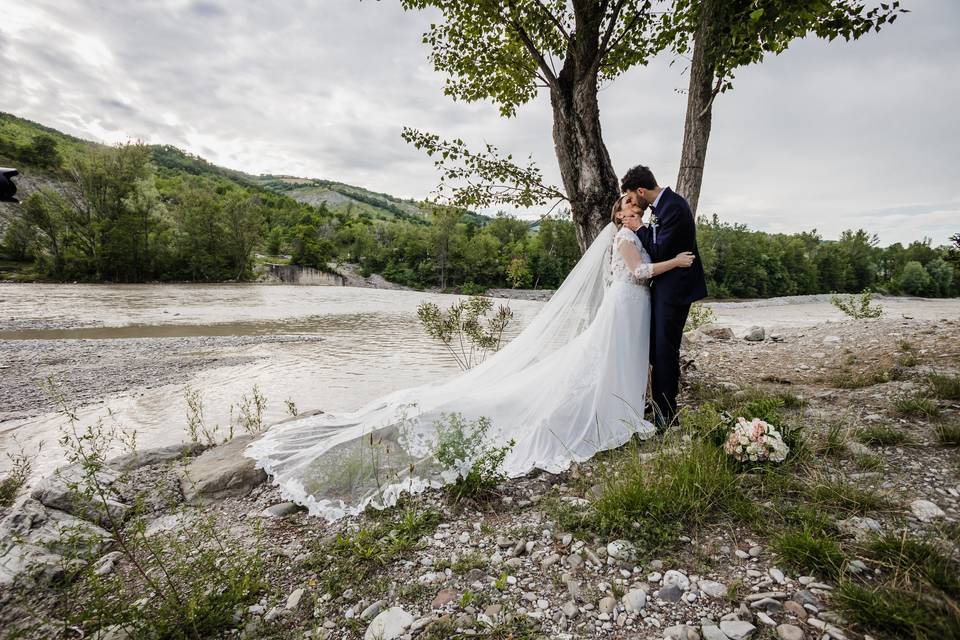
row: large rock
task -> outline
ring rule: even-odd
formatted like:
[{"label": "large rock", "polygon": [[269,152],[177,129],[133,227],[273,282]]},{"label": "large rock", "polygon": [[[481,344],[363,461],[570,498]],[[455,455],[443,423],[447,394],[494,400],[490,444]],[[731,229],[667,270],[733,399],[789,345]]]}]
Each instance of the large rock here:
[{"label": "large rock", "polygon": [[[117,472],[105,466],[90,477],[80,464],[73,464],[56,469],[53,474],[40,480],[31,491],[31,497],[49,508],[65,512],[101,525],[107,525],[111,521],[122,522],[130,508],[109,495],[111,486],[117,479]],[[88,489],[94,483],[103,488],[106,495],[102,498],[96,492],[87,498]]]},{"label": "large rock", "polygon": [[130,471],[145,466],[169,462],[202,452],[209,447],[200,443],[186,442],[171,445],[136,451],[110,459],[105,464],[115,471]]},{"label": "large rock", "polygon": [[744,340],[751,341],[763,341],[765,338],[765,329],[760,326],[751,326],[748,330],[744,336]]},{"label": "large rock", "polygon": [[728,340],[733,339],[734,335],[732,329],[728,327],[721,327],[713,325],[707,325],[699,329],[700,332],[716,340]]},{"label": "large rock", "polygon": [[255,468],[255,460],[244,456],[243,452],[254,436],[239,436],[227,443],[205,451],[180,471],[180,484],[185,500],[192,504],[205,504],[230,497],[245,495],[265,481],[267,477],[263,470]]},{"label": "large rock", "polygon": [[391,607],[375,617],[367,629],[364,636],[364,640],[392,640],[403,635],[412,624],[414,620],[413,616],[400,607]]},{"label": "large rock", "polygon": [[100,555],[110,542],[110,534],[105,530],[87,521],[64,512],[47,508],[36,499],[28,498],[15,506],[0,523],[0,586],[10,586],[19,576],[31,575],[41,582],[56,580],[62,577],[67,563],[63,557],[78,558],[93,558]]},{"label": "large rock", "polygon": [[720,621],[720,630],[728,637],[732,640],[745,640],[753,635],[756,630],[755,626],[748,622],[737,620]]}]

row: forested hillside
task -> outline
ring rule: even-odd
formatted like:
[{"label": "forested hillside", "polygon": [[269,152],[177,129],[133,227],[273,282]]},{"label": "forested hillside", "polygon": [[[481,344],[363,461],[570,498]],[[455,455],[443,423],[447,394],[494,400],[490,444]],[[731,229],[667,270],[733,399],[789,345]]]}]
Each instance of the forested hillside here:
[{"label": "forested hillside", "polygon": [[[253,278],[255,257],[324,269],[340,261],[358,264],[363,275],[379,273],[393,282],[417,288],[433,287],[473,292],[492,287],[556,288],[580,256],[571,222],[561,219],[545,219],[537,226],[502,214],[492,218],[461,210],[396,197],[329,180],[276,175],[255,176],[218,166],[173,147],[130,143],[113,148],[86,141],[8,114],[0,114],[0,164],[19,168],[22,205],[0,205],[2,275],[24,279],[133,282],[247,280]],[[960,295],[960,263],[956,247],[933,247],[929,241],[879,248],[875,237],[863,230],[844,232],[838,241],[826,241],[815,233],[769,234],[722,222],[715,216],[698,220],[699,244],[712,297],[764,297],[837,291],[858,292],[866,289],[926,296]]]}]

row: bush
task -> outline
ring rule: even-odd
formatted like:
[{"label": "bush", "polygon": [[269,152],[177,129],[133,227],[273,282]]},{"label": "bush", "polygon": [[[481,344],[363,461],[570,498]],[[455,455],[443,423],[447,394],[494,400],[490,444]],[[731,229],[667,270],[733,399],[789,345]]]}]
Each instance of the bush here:
[{"label": "bush", "polygon": [[422,303],[418,308],[418,314],[421,324],[430,336],[439,340],[464,371],[482,362],[488,353],[499,349],[506,329],[513,317],[512,310],[508,307],[501,305],[493,317],[487,317],[494,303],[490,298],[475,296],[455,303],[446,311],[441,311],[435,303]]},{"label": "bush", "polygon": [[830,300],[831,304],[847,315],[854,319],[868,319],[877,318],[881,316],[883,312],[882,308],[878,306],[872,305],[872,293],[868,291],[864,291],[859,296],[851,295],[842,296],[835,293],[832,294]]},{"label": "bush", "polygon": [[504,446],[493,446],[488,443],[487,434],[491,426],[490,420],[483,416],[472,422],[465,422],[461,414],[443,414],[442,419],[435,424],[437,437],[434,447],[434,456],[444,469],[457,471],[458,475],[457,481],[447,489],[456,501],[469,497],[481,497],[493,491],[496,487],[508,478],[502,470],[503,461],[515,444],[512,439]]}]

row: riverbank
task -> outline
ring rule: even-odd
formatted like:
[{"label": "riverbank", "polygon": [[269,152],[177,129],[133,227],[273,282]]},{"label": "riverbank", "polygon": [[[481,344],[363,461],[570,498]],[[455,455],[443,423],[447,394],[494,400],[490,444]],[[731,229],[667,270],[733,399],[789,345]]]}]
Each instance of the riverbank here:
[{"label": "riverbank", "polygon": [[[605,454],[559,475],[537,473],[500,484],[492,495],[455,503],[446,492],[434,491],[406,501],[402,507],[326,525],[284,501],[278,491],[239,454],[243,441],[204,452],[179,450],[166,457],[145,453],[137,467],[128,460],[115,466],[132,477],[109,481],[116,501],[129,505],[146,488],[163,496],[150,501],[144,516],[151,542],[175,555],[177,539],[195,542],[202,535],[186,523],[210,518],[231,555],[245,560],[250,590],[229,592],[228,612],[217,631],[201,637],[305,638],[665,638],[894,639],[940,624],[941,638],[958,629],[956,587],[904,565],[871,539],[928,541],[947,576],[960,564],[956,533],[960,524],[960,403],[955,386],[931,387],[931,373],[957,382],[960,371],[960,320],[896,316],[889,311],[881,320],[829,322],[791,328],[765,328],[763,341],[745,341],[741,329],[718,324],[688,335],[682,402],[691,413],[669,439]],[[72,575],[53,561],[32,587],[0,588],[0,622],[5,630],[25,629],[25,638],[66,638],[79,619],[90,635],[95,580],[119,579],[117,603],[130,607],[147,593],[128,556],[103,548],[91,558],[99,573]],[[684,461],[700,461],[713,406],[742,411],[772,410],[782,429],[797,429],[796,454],[772,474],[737,473],[724,485],[727,470],[692,478]],[[3,527],[11,527],[24,508],[33,508],[32,530],[39,531],[64,504],[49,487],[36,504],[6,510]],[[887,603],[851,602],[851,596],[919,588],[920,600],[896,600],[911,617],[896,628]],[[621,529],[599,518],[615,499],[615,514],[640,509]],[[189,578],[223,586],[224,576],[211,572]],[[633,477],[644,478],[645,491],[622,492]],[[140,637],[113,625],[104,638]],[[907,584],[890,580],[910,574]]]}]

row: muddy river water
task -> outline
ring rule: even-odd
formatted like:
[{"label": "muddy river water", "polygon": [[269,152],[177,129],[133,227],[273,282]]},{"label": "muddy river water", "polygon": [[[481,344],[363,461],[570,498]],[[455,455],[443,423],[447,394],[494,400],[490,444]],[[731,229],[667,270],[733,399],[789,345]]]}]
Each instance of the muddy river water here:
[{"label": "muddy river water", "polygon": [[[288,402],[300,410],[350,410],[387,392],[449,376],[460,370],[444,348],[426,335],[417,320],[416,307],[425,300],[448,306],[456,297],[442,294],[340,287],[269,285],[84,285],[4,284],[0,286],[0,473],[10,466],[6,454],[21,447],[29,453],[44,445],[34,464],[34,477],[46,474],[64,460],[58,439],[68,421],[56,409],[46,386],[50,380],[76,410],[82,425],[102,419],[137,433],[138,447],[161,446],[186,439],[187,392],[194,391],[202,398],[206,425],[224,430],[241,402],[256,386],[267,402],[263,420],[268,424],[288,416]],[[843,317],[821,297],[713,305],[718,322],[737,329],[759,324],[771,329],[843,321]],[[883,300],[887,313],[937,316],[956,313],[956,303],[941,307],[938,301]],[[539,301],[503,300],[516,312],[512,334],[524,327],[542,305]]]}]

